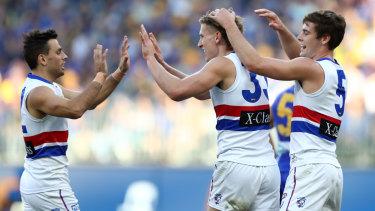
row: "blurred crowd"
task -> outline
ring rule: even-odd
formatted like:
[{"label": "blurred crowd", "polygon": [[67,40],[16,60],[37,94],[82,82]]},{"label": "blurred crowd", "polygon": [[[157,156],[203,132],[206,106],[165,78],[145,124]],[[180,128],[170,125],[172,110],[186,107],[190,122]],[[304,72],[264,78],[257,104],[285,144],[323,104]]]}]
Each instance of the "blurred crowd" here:
[{"label": "blurred crowd", "polygon": [[[108,63],[110,71],[114,71],[117,67],[121,42],[124,35],[128,35],[130,40],[131,68],[113,95],[95,110],[87,112],[81,119],[69,121],[70,127],[68,157],[73,164],[103,164],[134,166],[144,165],[191,166],[212,166],[216,158],[216,120],[211,101],[201,101],[190,99],[180,102],[171,101],[158,87],[153,80],[142,57],[138,31],[140,24],[144,24],[148,30],[154,33],[160,44],[165,60],[170,64],[189,74],[199,70],[205,64],[201,50],[197,47],[200,26],[198,19],[208,11],[217,8],[232,7],[237,14],[245,18],[244,22],[246,38],[251,41],[262,55],[272,57],[285,58],[275,32],[267,26],[267,21],[254,14],[253,10],[259,8],[267,8],[276,12],[296,36],[300,31],[303,17],[306,13],[319,9],[331,9],[343,15],[347,22],[347,28],[343,43],[335,52],[335,57],[344,68],[349,84],[344,117],[337,146],[339,159],[343,165],[375,166],[375,97],[372,92],[375,88],[375,0],[287,0],[283,1],[273,0],[139,0],[135,1],[127,0],[0,0],[0,94],[0,164],[22,165],[25,153],[19,114],[22,85],[29,70],[23,59],[22,48],[22,34],[32,29],[41,29],[54,28],[59,34],[58,40],[69,57],[65,66],[66,71],[60,82],[66,87],[75,90],[79,90],[86,86],[93,78],[93,49],[98,42],[109,49]],[[270,95],[272,99],[282,87],[286,87],[286,82],[270,80]]]}]

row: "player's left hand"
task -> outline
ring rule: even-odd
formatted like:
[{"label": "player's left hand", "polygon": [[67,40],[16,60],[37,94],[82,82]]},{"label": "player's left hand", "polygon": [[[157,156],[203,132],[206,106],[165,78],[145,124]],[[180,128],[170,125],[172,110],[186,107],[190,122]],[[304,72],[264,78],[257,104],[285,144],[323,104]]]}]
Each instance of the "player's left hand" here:
[{"label": "player's left hand", "polygon": [[154,47],[155,51],[155,57],[157,61],[161,64],[163,64],[164,60],[160,47],[159,48],[158,42],[153,34],[154,33],[149,33],[149,36],[152,43]]}]

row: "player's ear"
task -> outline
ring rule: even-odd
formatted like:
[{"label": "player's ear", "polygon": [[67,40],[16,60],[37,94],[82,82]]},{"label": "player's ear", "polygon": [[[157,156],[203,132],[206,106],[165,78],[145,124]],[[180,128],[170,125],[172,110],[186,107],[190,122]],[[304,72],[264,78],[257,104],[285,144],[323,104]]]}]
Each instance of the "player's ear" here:
[{"label": "player's ear", "polygon": [[220,31],[216,31],[215,34],[215,41],[217,45],[222,39],[222,35]]},{"label": "player's ear", "polygon": [[321,44],[324,45],[328,44],[329,40],[330,42],[331,36],[327,34],[325,35],[323,35],[320,39]]},{"label": "player's ear", "polygon": [[43,54],[39,54],[38,57],[38,63],[42,65],[43,66],[45,66],[47,63],[47,59],[45,55]]}]

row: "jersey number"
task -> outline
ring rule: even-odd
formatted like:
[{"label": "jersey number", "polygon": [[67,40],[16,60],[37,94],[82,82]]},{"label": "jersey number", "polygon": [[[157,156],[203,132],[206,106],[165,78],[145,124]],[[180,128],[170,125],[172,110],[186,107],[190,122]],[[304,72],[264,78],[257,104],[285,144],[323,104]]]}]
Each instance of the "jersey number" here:
[{"label": "jersey number", "polygon": [[293,112],[292,108],[288,107],[288,104],[293,103],[294,98],[294,94],[286,93],[281,97],[281,98],[277,107],[277,116],[282,119],[282,118],[286,117],[286,119],[285,124],[279,124],[277,125],[277,129],[279,132],[279,134],[285,137],[289,137],[291,132],[291,124],[292,112]]},{"label": "jersey number", "polygon": [[[260,86],[259,81],[256,77],[257,76],[255,73],[251,73],[250,71],[250,79],[253,84],[254,84],[254,88],[255,88],[254,92],[252,92],[249,90],[242,90],[242,95],[245,100],[251,103],[257,102],[260,98],[261,96],[261,91],[262,91]],[[267,98],[268,100],[268,94],[267,89],[263,89],[263,91],[265,95]],[[266,77],[264,77],[265,80],[268,86],[268,82]]]},{"label": "jersey number", "polygon": [[341,117],[342,116],[344,112],[344,108],[346,96],[345,88],[343,87],[342,82],[346,77],[343,71],[344,70],[337,70],[338,80],[338,89],[336,91],[336,95],[340,97],[341,96],[342,96],[343,102],[341,107],[340,104],[335,104],[335,108],[338,115],[339,116]]}]

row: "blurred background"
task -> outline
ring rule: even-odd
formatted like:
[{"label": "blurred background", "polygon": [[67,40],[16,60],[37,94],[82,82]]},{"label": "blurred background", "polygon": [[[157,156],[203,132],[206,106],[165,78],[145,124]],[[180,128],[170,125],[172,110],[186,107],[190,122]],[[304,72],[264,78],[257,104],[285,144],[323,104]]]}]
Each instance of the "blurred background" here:
[{"label": "blurred background", "polygon": [[[188,74],[194,73],[205,64],[201,50],[197,47],[200,26],[198,19],[209,10],[232,7],[237,14],[244,17],[245,35],[261,54],[269,57],[286,58],[275,32],[268,27],[267,21],[253,13],[254,9],[265,8],[275,11],[296,36],[300,32],[303,17],[306,13],[319,9],[332,9],[345,17],[347,24],[346,34],[342,43],[335,51],[335,57],[344,68],[348,81],[348,90],[344,118],[337,143],[337,153],[344,170],[344,189],[343,210],[359,210],[349,208],[363,206],[361,210],[372,210],[363,202],[375,186],[370,178],[375,176],[375,97],[373,93],[375,89],[375,0],[370,0],[227,0],[105,0],[0,0],[0,180],[7,181],[0,184],[0,211],[8,195],[7,191],[17,186],[17,182],[12,183],[10,178],[16,178],[23,165],[25,150],[20,121],[20,93],[29,69],[23,58],[22,34],[32,29],[43,29],[53,28],[58,32],[60,45],[69,57],[65,66],[65,74],[59,82],[64,86],[74,90],[82,90],[94,77],[92,51],[98,42],[110,50],[107,59],[110,71],[117,69],[121,42],[124,35],[129,35],[131,66],[128,73],[113,94],[95,110],[86,112],[79,120],[69,120],[69,143],[68,156],[71,166],[71,180],[82,210],[116,210],[132,184],[142,177],[145,182],[140,185],[147,193],[154,192],[162,199],[177,195],[183,197],[169,205],[174,208],[184,206],[180,210],[203,210],[205,198],[217,152],[215,124],[216,120],[211,101],[201,101],[190,99],[180,102],[173,102],[161,91],[153,80],[142,57],[138,32],[140,24],[144,24],[149,32],[153,32],[159,41],[165,60],[170,64]],[[270,103],[280,91],[291,83],[269,80]],[[102,187],[102,197],[106,196],[111,199],[94,203],[97,197],[88,188]],[[151,206],[149,210],[169,210],[164,203],[172,202],[159,200]],[[357,194],[352,188],[359,188],[358,181],[364,186]],[[169,189],[180,187],[173,184],[182,184],[181,189]]]}]

